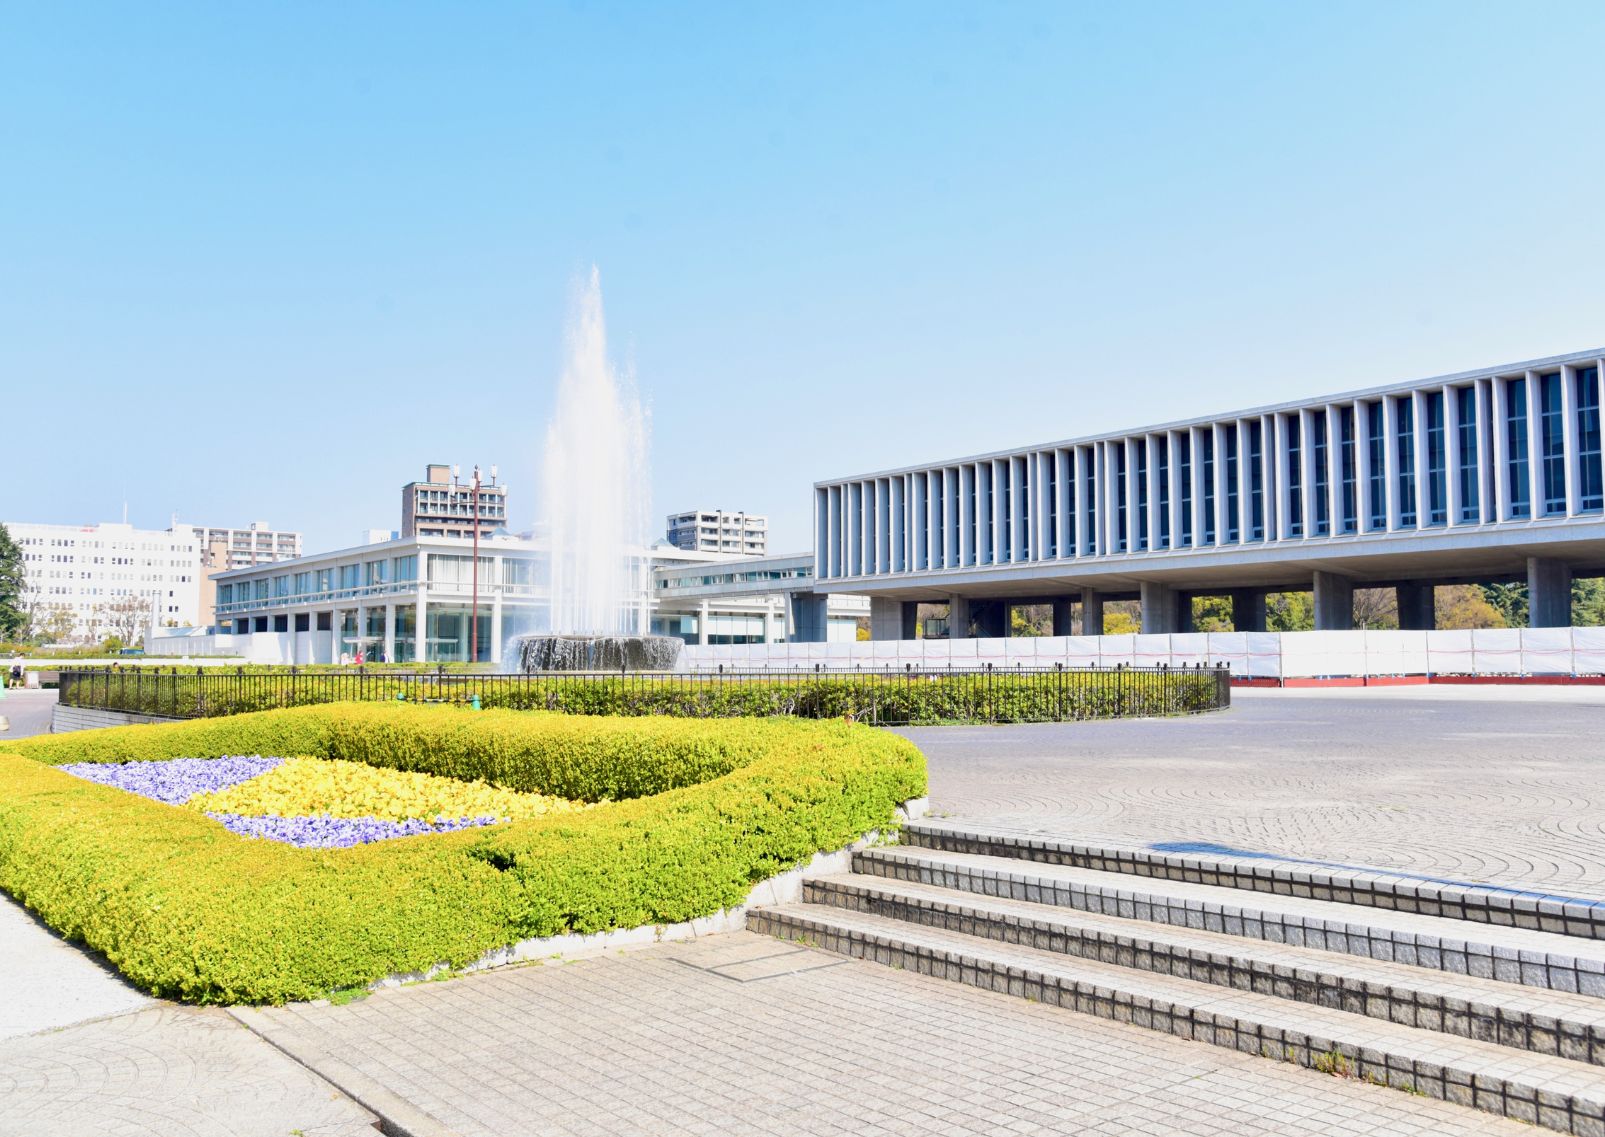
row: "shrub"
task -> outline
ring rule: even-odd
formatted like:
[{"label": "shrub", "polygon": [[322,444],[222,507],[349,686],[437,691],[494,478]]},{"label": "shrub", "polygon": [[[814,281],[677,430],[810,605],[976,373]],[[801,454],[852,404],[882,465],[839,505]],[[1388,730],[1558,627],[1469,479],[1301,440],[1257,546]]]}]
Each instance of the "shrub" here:
[{"label": "shrub", "polygon": [[[18,741],[0,755],[0,885],[63,934],[99,950],[133,982],[154,994],[196,1002],[277,1002],[305,998],[442,963],[461,966],[491,950],[526,938],[684,921],[740,902],[755,882],[893,822],[895,804],[924,793],[924,760],[909,742],[891,734],[834,722],[618,720],[381,705],[342,704],[167,725],[127,727]],[[201,757],[245,752],[317,755],[491,781],[498,785],[605,803],[588,810],[478,829],[337,850],[307,850],[234,836],[203,815],[87,782],[50,767],[66,762]]]}]

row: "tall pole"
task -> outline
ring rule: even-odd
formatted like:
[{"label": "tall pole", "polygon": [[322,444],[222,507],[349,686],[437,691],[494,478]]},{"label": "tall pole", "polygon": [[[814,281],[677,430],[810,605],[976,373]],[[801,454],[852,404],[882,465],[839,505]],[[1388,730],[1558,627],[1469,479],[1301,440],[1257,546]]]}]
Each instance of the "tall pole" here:
[{"label": "tall pole", "polygon": [[478,500],[480,484],[480,473],[477,464],[474,469],[472,494],[473,540],[471,631],[471,663],[478,663],[478,627],[477,623],[478,589],[479,533]]}]

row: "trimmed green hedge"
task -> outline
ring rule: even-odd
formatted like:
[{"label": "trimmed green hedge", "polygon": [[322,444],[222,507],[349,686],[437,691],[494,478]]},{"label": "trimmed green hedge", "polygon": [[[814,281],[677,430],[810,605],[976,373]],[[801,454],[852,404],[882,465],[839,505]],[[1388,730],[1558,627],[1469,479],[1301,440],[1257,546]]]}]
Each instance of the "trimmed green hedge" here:
[{"label": "trimmed green hedge", "polygon": [[[684,921],[741,902],[754,883],[893,823],[896,804],[925,793],[924,760],[910,742],[890,734],[834,722],[618,720],[402,706],[342,704],[167,725],[127,727],[18,741],[0,753],[0,885],[63,934],[101,951],[133,982],[154,994],[194,1002],[277,1002],[314,997],[396,973],[471,962],[489,950],[528,938]],[[322,755],[457,776],[604,803],[586,812],[336,850],[308,850],[238,837],[198,812],[160,804],[52,769],[58,763],[257,753]]]},{"label": "trimmed green hedge", "polygon": [[228,715],[274,708],[344,702],[462,700],[478,695],[483,707],[557,711],[571,714],[636,716],[853,718],[893,724],[1059,721],[1194,713],[1219,708],[1230,695],[1223,677],[1214,670],[1103,669],[1019,674],[1005,671],[909,677],[892,674],[771,676],[731,678],[683,676],[669,677],[541,676],[525,680],[464,676],[397,678],[378,673],[326,675],[97,675],[80,690],[66,689],[63,704],[180,717]]}]

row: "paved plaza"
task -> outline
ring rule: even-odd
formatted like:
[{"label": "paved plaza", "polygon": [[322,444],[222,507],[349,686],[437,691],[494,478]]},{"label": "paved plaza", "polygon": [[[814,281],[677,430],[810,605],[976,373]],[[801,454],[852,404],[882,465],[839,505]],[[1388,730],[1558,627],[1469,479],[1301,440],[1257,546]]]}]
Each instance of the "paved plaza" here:
[{"label": "paved plaza", "polygon": [[1534,883],[1591,897],[1605,897],[1605,687],[1433,687],[1234,692],[1231,711],[1194,718],[905,730],[929,758],[933,813],[1040,829],[1088,842],[1209,844],[1253,852],[1404,870],[1474,881]]},{"label": "paved plaza", "polygon": [[[5,901],[0,907],[0,936],[10,961],[0,1027],[0,1134],[291,1134],[349,1137],[369,1130],[366,1108],[401,1117],[418,1137],[493,1135],[738,1134],[1456,1135],[1534,1133],[1533,1128],[1357,1082],[744,933],[389,990],[346,1005],[307,1004],[239,1016],[262,1029],[254,1034],[224,1012],[148,1001]],[[1590,689],[1502,692],[1441,689],[1384,692],[1239,693],[1229,714],[1180,720],[907,731],[929,755],[936,812],[1047,829],[1071,837],[1135,843],[1202,842],[1303,857],[1497,880],[1523,879],[1605,896],[1599,751],[1605,696]]]}]

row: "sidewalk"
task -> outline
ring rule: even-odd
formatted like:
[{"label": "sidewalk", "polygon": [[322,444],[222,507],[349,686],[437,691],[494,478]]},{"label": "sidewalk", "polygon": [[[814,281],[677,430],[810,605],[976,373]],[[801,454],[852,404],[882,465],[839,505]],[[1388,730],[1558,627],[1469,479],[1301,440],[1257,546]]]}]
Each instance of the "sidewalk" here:
[{"label": "sidewalk", "polygon": [[349,1005],[301,1004],[259,1012],[276,1041],[315,1066],[330,1057],[357,1070],[361,1082],[407,1103],[415,1137],[631,1137],[780,1137],[784,1135],[971,1137],[994,1134],[1161,1135],[1392,1137],[1515,1137],[1535,1129],[1436,1101],[901,971],[744,933],[562,963],[509,969],[381,992]]},{"label": "sidewalk", "polygon": [[0,894],[0,958],[5,961],[0,1000],[0,1137],[176,1137],[284,1137],[297,1131],[308,1137],[373,1137],[373,1116],[335,1092],[329,1084],[242,1028],[221,1009],[184,1007],[143,996],[81,949],[65,943],[9,898]]}]

